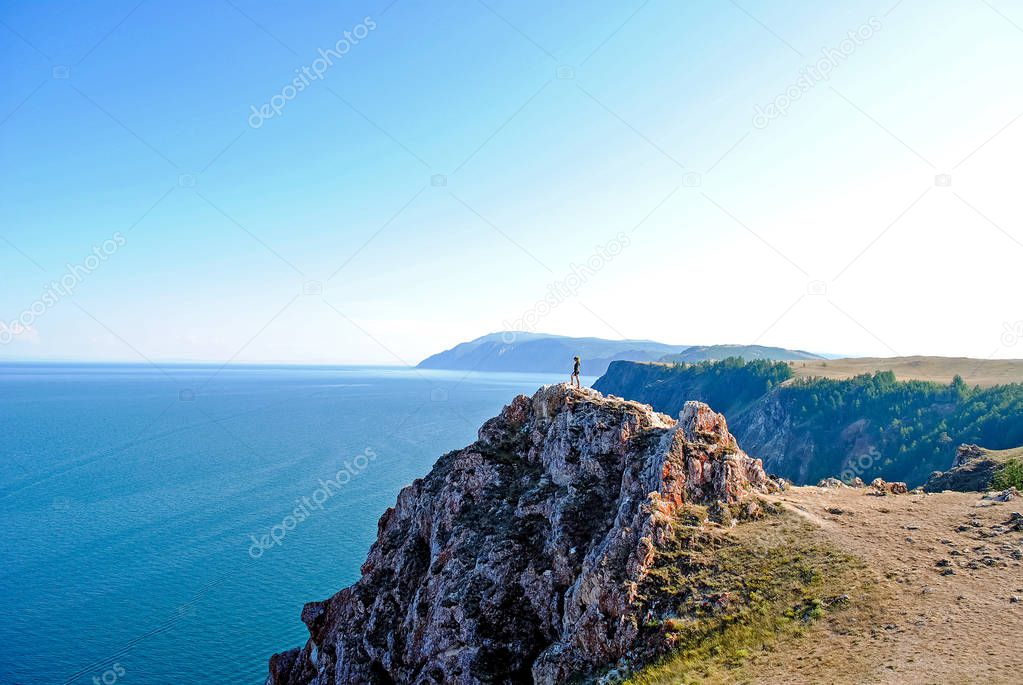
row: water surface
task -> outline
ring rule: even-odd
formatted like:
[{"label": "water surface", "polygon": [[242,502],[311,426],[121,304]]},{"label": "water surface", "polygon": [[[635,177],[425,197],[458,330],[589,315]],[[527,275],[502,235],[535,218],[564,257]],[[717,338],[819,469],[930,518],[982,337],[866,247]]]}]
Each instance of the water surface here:
[{"label": "water surface", "polygon": [[[6,534],[0,571],[0,683],[116,683],[263,683],[269,654],[304,643],[308,633],[298,619],[303,602],[326,597],[354,581],[376,530],[376,520],[404,485],[425,474],[441,454],[474,441],[478,427],[518,393],[531,394],[540,384],[565,380],[551,376],[358,367],[179,366],[6,364],[0,367],[0,516]],[[273,534],[277,543],[264,546],[252,542]]]}]

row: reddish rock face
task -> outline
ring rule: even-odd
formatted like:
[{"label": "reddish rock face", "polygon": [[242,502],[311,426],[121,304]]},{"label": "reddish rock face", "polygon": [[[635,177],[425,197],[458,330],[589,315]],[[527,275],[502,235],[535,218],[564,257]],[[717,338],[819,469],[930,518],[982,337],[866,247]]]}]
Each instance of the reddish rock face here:
[{"label": "reddish rock face", "polygon": [[442,457],[428,475],[402,490],[395,505],[380,518],[377,540],[363,566],[361,580],[325,601],[307,604],[301,615],[311,634],[306,646],[272,656],[267,685],[520,682],[556,683],[587,675],[627,654],[637,638],[645,609],[636,591],[657,556],[659,546],[671,538],[675,512],[684,504],[732,503],[768,484],[761,464],[740,451],[723,418],[701,403],[687,402],[677,422],[645,405],[559,385],[542,387],[532,398],[520,396],[480,429],[478,442]]}]

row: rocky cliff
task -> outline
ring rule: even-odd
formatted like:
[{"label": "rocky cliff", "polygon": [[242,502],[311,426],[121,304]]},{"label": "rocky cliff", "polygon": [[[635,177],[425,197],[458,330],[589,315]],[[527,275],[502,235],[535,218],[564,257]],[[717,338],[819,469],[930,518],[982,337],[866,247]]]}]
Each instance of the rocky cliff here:
[{"label": "rocky cliff", "polygon": [[[703,368],[699,365],[673,365],[625,362],[614,362],[594,386],[597,390],[648,403],[659,410],[673,413],[691,399],[708,403],[727,417],[732,430],[745,449],[763,460],[766,470],[799,483],[815,482],[823,476],[838,475],[841,467],[821,472],[813,472],[816,452],[814,442],[794,415],[789,404],[777,389],[792,375],[785,365],[760,362],[749,364],[734,359]],[[855,460],[859,456],[856,450],[850,450],[849,459]]]},{"label": "rocky cliff", "polygon": [[558,683],[588,678],[627,654],[655,654],[662,647],[653,614],[660,610],[640,590],[662,547],[672,540],[680,512],[692,505],[711,505],[710,510],[754,513],[758,505],[745,496],[770,486],[761,464],[740,450],[724,419],[702,403],[686,402],[677,421],[642,404],[561,385],[543,387],[532,398],[520,396],[480,429],[478,442],[442,457],[427,476],[406,487],[379,521],[377,536],[357,582],[327,600],[307,604],[301,614],[311,636],[305,646],[272,656],[267,685],[367,683]]},{"label": "rocky cliff", "polygon": [[1009,479],[1003,484],[999,484],[998,475],[1007,469],[1023,470],[1023,448],[995,451],[971,444],[966,444],[958,446],[956,456],[949,470],[942,472],[934,472],[923,488],[930,492],[940,492],[945,490],[968,491],[984,491],[996,486],[1004,487],[1010,485]]}]

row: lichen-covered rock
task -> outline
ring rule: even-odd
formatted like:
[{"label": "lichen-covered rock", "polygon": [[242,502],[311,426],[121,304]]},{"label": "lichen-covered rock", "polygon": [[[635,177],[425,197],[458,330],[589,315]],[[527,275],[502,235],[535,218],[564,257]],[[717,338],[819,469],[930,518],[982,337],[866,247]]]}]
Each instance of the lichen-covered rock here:
[{"label": "lichen-covered rock", "polygon": [[637,589],[671,535],[675,515],[684,504],[732,504],[770,486],[761,464],[741,451],[722,417],[700,402],[686,403],[677,422],[645,405],[558,385],[541,388],[532,398],[520,396],[480,429],[478,442],[442,457],[428,475],[402,490],[395,505],[380,518],[377,539],[363,565],[361,580],[325,601],[307,604],[301,615],[311,635],[304,647],[272,656],[267,685],[338,685],[350,683],[558,683],[590,674],[627,656],[639,632],[646,608]]}]

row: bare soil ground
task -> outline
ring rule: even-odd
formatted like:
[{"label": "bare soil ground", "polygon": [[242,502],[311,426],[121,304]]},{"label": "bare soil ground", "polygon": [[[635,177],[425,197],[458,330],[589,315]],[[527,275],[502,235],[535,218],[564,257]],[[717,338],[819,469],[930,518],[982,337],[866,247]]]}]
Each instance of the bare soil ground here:
[{"label": "bare soil ground", "polygon": [[746,666],[731,673],[730,682],[778,685],[782,683],[877,684],[911,684],[1023,683],[1023,601],[1012,601],[1023,596],[1023,532],[1006,524],[1013,512],[1023,511],[1023,498],[992,505],[978,493],[948,493],[871,496],[869,489],[801,487],[768,498],[812,522],[834,546],[867,562],[859,577],[850,580],[848,608],[830,613],[803,636],[753,655]]},{"label": "bare soil ground", "polygon": [[949,383],[956,374],[960,375],[968,385],[978,385],[985,387],[1001,384],[1023,382],[1023,360],[985,359],[914,356],[910,357],[875,358],[852,358],[789,362],[797,378],[810,377],[823,377],[837,379],[846,379],[861,374],[882,370],[893,370],[898,380],[922,380]]}]

